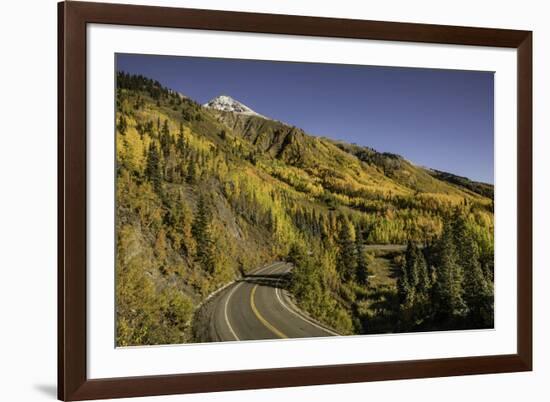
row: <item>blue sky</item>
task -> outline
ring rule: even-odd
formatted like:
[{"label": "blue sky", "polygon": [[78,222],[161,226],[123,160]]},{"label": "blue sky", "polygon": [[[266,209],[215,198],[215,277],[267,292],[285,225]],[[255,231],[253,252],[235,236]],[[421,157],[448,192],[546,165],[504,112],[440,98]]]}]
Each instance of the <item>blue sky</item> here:
[{"label": "blue sky", "polygon": [[121,54],[117,57],[117,70],[146,75],[202,104],[221,94],[228,95],[245,104],[259,113],[301,128],[310,134],[325,136],[371,147],[379,151],[397,153],[417,164],[449,172],[493,184],[494,78],[493,72],[483,72],[304,63]]}]

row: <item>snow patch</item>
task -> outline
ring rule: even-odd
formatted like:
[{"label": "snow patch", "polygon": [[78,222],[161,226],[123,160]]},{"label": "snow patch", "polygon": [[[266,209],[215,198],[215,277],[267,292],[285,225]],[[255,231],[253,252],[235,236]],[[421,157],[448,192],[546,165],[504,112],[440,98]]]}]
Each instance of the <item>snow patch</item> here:
[{"label": "snow patch", "polygon": [[227,95],[220,95],[203,105],[203,107],[214,109],[227,112],[231,112],[245,115],[256,116],[264,118],[266,117],[261,115],[242,103],[238,101]]}]

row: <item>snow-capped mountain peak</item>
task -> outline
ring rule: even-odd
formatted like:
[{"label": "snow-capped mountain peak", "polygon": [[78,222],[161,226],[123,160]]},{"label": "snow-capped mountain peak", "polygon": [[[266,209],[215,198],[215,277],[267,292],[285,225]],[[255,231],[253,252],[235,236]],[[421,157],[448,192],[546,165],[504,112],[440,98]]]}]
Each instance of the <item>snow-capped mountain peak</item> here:
[{"label": "snow-capped mountain peak", "polygon": [[203,105],[204,107],[218,110],[223,111],[236,113],[246,115],[252,115],[257,116],[264,117],[253,110],[247,106],[227,95],[220,95]]}]

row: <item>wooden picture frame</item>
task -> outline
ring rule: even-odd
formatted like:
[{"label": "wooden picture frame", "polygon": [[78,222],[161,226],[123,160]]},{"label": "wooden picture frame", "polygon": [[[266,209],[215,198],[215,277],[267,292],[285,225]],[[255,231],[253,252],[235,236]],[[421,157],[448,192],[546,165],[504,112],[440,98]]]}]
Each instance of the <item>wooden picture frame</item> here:
[{"label": "wooden picture frame", "polygon": [[[75,2],[58,3],[58,276],[58,397],[62,400],[78,400],[298,386],[493,373],[532,371],[532,32],[524,31],[355,20],[142,6]],[[87,372],[86,310],[87,228],[86,101],[86,26],[90,23],[280,34],[480,46],[517,49],[517,140],[518,144],[517,233],[517,354],[406,361],[235,371],[118,378],[88,379]]]}]

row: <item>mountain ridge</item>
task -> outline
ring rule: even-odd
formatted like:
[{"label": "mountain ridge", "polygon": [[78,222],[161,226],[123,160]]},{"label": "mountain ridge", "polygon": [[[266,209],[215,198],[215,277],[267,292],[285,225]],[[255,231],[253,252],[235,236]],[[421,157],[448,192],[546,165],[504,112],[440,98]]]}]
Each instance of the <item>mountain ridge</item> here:
[{"label": "mountain ridge", "polygon": [[[307,133],[302,129],[265,116],[258,113],[246,105],[236,100],[229,95],[221,95],[202,105],[202,106],[218,113],[218,120],[223,123],[229,125],[233,130],[242,132],[245,137],[252,138],[251,127],[255,126],[260,129],[264,126],[274,125],[280,127],[285,127],[292,130],[306,134],[311,137],[320,138],[326,140],[335,144],[341,148],[348,151],[354,148],[359,148],[364,156],[366,152],[372,152],[378,156],[378,162],[385,158],[387,163],[389,159],[398,160],[402,160],[407,163],[425,171],[436,179],[451,183],[484,196],[491,196],[493,184],[477,181],[454,173],[428,167],[417,165],[413,162],[408,160],[402,155],[384,151],[380,151],[368,146],[349,143],[343,140],[337,140],[324,136],[318,136]],[[262,139],[255,136],[254,142],[261,141],[265,142],[266,138]],[[258,119],[249,119],[253,117]]]},{"label": "mountain ridge", "polygon": [[[278,121],[257,116],[250,116],[224,111],[215,110],[213,112],[219,122],[228,126],[231,130],[257,147],[260,152],[268,153],[275,157],[290,155],[287,160],[295,164],[308,164],[300,154],[298,144],[285,152],[284,148],[297,142],[312,149],[317,148],[319,143],[328,143],[334,145],[344,152],[355,157],[359,160],[368,164],[376,166],[381,169],[384,175],[406,186],[411,186],[416,190],[423,190],[427,184],[432,188],[443,187],[435,182],[450,184],[469,194],[473,192],[484,197],[492,193],[487,190],[481,193],[479,188],[454,181],[445,180],[442,178],[460,177],[451,173],[444,175],[432,174],[432,170],[415,165],[402,156],[397,154],[386,152],[380,152],[370,147],[351,144],[345,142],[324,137],[318,137],[307,133],[302,129]],[[482,183],[485,188],[493,185]],[[309,164],[313,163],[310,159]]]}]

